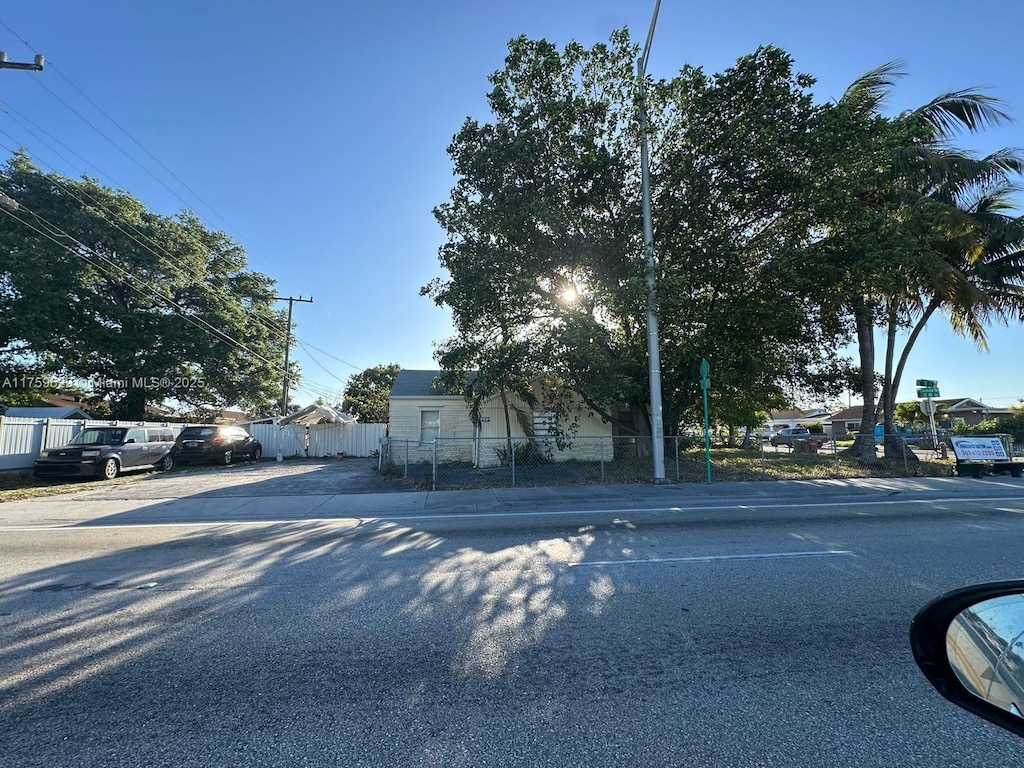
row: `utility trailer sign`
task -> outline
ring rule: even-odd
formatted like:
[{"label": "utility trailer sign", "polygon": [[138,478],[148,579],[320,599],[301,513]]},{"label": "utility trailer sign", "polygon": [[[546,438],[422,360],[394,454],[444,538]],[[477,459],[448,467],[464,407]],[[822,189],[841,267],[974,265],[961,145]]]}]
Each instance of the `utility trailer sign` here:
[{"label": "utility trailer sign", "polygon": [[995,437],[953,437],[951,440],[955,455],[960,461],[1009,461],[1002,441]]}]

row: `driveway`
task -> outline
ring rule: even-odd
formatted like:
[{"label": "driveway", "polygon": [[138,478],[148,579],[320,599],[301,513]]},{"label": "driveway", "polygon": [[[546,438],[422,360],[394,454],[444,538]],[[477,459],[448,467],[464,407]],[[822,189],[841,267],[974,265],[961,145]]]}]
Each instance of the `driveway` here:
[{"label": "driveway", "polygon": [[406,492],[414,490],[412,485],[401,480],[389,480],[376,473],[377,460],[370,458],[347,458],[342,460],[328,459],[299,459],[282,462],[268,461],[224,467],[178,470],[162,473],[151,473],[130,482],[116,482],[112,484],[90,484],[87,489],[73,494],[73,498],[94,499],[156,500],[186,498],[195,496],[232,498],[257,496],[264,497],[324,496],[344,494],[368,494]]}]

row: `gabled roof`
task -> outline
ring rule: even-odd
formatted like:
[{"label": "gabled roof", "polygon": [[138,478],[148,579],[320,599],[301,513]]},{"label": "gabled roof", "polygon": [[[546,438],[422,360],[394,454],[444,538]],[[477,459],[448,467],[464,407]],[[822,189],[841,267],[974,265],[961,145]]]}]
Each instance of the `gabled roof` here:
[{"label": "gabled roof", "polygon": [[54,407],[40,406],[38,407],[10,407],[5,409],[4,415],[9,417],[26,418],[76,419],[83,419],[87,420],[92,418],[89,414],[77,407]]},{"label": "gabled roof", "polygon": [[768,414],[769,420],[773,421],[786,420],[793,420],[803,418],[804,412],[800,410],[785,410],[783,411],[769,412]]},{"label": "gabled roof", "polygon": [[846,408],[833,414],[830,419],[831,422],[840,421],[862,421],[864,405],[859,405]]},{"label": "gabled roof", "polygon": [[970,398],[945,398],[943,399],[935,399],[934,402],[939,405],[945,406],[947,412],[954,413],[964,411],[981,411],[989,413],[1002,414],[1012,413],[1009,409],[989,406],[976,399]]},{"label": "gabled roof", "polygon": [[797,421],[805,419],[816,419],[828,417],[829,413],[819,408],[804,410],[789,410],[769,412],[768,415],[770,421]]},{"label": "gabled roof", "polygon": [[442,374],[441,370],[423,370],[401,369],[396,377],[389,394],[389,398],[408,397],[461,397],[461,393],[434,386],[434,379]]}]

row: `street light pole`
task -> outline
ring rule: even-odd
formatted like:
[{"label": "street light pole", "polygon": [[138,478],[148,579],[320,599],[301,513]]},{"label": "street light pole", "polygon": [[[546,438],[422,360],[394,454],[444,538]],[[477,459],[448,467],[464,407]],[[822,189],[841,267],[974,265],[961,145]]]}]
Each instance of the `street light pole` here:
[{"label": "street light pole", "polygon": [[664,458],[664,435],[658,326],[656,310],[655,269],[651,207],[649,155],[647,133],[646,90],[646,68],[661,1],[657,0],[644,49],[637,63],[639,82],[639,122],[641,145],[641,168],[643,224],[646,261],[648,346],[649,362],[649,385],[651,408],[652,448],[654,471],[653,484],[663,484],[667,482]]}]

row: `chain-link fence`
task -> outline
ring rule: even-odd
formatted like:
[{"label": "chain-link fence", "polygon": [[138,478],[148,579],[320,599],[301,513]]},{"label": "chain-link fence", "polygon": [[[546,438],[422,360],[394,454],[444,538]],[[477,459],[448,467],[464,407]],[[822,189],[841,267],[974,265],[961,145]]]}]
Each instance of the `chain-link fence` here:
[{"label": "chain-link fence", "polygon": [[[381,454],[381,470],[412,481],[417,487],[438,490],[492,487],[516,487],[650,482],[655,478],[651,437],[605,436],[574,436],[563,438],[439,438],[430,443],[399,440],[389,440]],[[674,483],[705,482],[740,481],[882,477],[945,476],[953,474],[955,460],[945,440],[933,445],[921,445],[917,437],[895,432],[889,436],[876,436],[875,459],[852,453],[853,436],[835,441],[822,434],[800,435],[788,440],[781,436],[713,437],[706,453],[703,435],[665,437],[665,478]]]}]

